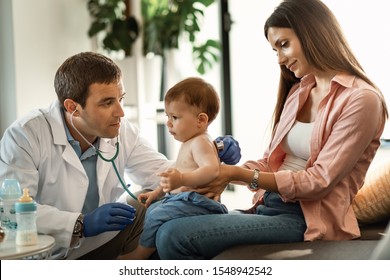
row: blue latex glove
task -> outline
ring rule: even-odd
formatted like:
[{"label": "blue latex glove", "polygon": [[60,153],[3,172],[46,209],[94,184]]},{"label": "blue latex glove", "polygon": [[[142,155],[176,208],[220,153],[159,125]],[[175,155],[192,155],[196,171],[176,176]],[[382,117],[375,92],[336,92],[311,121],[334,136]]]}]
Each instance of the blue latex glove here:
[{"label": "blue latex glove", "polygon": [[126,204],[120,203],[110,203],[100,206],[90,213],[84,216],[84,236],[89,237],[94,236],[107,231],[116,231],[125,229],[126,226],[132,223],[135,218],[135,214],[136,210],[131,206]]},{"label": "blue latex glove", "polygon": [[[240,161],[241,157],[241,149],[238,142],[231,136],[229,135],[225,135],[227,136],[221,136],[216,138],[215,141],[218,151],[218,155],[221,161],[227,164],[232,165],[236,164]],[[223,142],[223,146],[218,143]]]}]

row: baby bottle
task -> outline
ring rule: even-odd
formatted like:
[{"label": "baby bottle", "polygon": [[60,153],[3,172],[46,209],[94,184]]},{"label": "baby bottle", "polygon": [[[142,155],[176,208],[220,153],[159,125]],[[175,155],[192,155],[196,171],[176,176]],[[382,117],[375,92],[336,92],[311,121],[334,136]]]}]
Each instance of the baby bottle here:
[{"label": "baby bottle", "polygon": [[16,240],[16,244],[21,246],[34,245],[38,243],[38,237],[36,223],[36,211],[37,207],[35,201],[29,196],[29,192],[28,188],[23,188],[23,194],[20,198],[15,204],[16,217],[17,223]]},{"label": "baby bottle", "polygon": [[15,239],[15,233],[17,226],[16,218],[15,213],[15,203],[22,194],[21,188],[17,179],[5,179],[2,184],[0,191],[0,195],[2,200],[3,212],[1,218],[2,226],[8,229],[10,239]]}]

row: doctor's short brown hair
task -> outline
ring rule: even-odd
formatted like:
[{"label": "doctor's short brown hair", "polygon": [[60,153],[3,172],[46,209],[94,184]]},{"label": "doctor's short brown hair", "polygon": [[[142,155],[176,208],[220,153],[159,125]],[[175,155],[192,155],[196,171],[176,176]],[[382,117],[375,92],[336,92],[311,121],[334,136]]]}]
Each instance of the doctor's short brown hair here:
[{"label": "doctor's short brown hair", "polygon": [[65,60],[56,73],[54,81],[54,87],[61,105],[63,106],[64,101],[69,98],[80,104],[83,108],[85,106],[89,91],[89,86],[95,83],[107,84],[119,82],[122,77],[122,73],[119,67],[109,58],[100,54],[92,52],[82,52],[72,56]]}]

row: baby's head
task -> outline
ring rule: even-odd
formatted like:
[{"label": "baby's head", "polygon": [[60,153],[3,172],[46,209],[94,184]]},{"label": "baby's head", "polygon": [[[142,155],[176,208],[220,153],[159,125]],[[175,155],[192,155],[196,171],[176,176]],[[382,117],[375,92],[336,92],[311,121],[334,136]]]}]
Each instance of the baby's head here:
[{"label": "baby's head", "polygon": [[209,124],[215,119],[219,111],[220,103],[218,95],[216,91],[212,85],[204,81],[203,79],[195,77],[191,77],[181,81],[168,90],[165,96],[165,103],[166,105],[174,101],[183,101],[190,106],[195,108],[199,113],[203,113],[207,114]]}]

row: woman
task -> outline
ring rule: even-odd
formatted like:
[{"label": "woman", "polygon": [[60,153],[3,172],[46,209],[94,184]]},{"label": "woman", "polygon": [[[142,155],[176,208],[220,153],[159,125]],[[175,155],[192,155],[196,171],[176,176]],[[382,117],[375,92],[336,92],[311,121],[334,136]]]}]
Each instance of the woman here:
[{"label": "woman", "polygon": [[242,167],[222,165],[219,178],[212,185],[220,191],[230,182],[245,185],[254,192],[254,205],[247,213],[182,218],[164,224],[158,232],[157,246],[161,259],[196,259],[211,258],[231,246],[242,244],[295,242],[317,240],[345,240],[358,238],[360,233],[357,221],[351,206],[351,202],[362,185],[368,168],[380,144],[380,139],[388,113],[384,99],[380,91],[366,75],[349,47],[333,14],[320,0],[285,0],[277,7],[265,23],[264,30],[266,38],[277,54],[281,72],[277,103],[274,112],[273,133],[269,146],[262,159],[246,162]]}]

